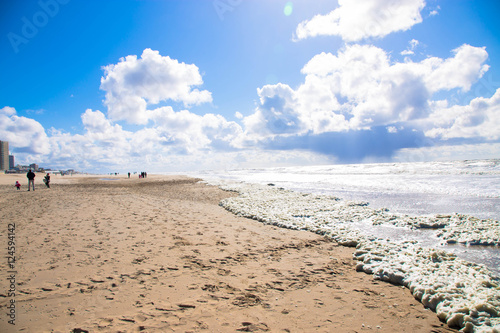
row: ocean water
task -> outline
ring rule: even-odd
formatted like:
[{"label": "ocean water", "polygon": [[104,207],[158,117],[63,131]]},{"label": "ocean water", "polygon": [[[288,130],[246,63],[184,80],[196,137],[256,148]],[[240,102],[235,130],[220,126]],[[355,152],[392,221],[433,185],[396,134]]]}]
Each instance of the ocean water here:
[{"label": "ocean water", "polygon": [[[288,167],[210,171],[200,172],[192,175],[214,183],[221,181],[257,184],[268,184],[299,192],[334,196],[344,200],[365,201],[372,209],[386,208],[392,213],[414,216],[432,216],[438,214],[463,214],[482,219],[500,220],[500,159],[474,160],[442,162],[398,163],[385,163]],[[391,226],[376,226],[361,222],[357,224],[362,233],[371,235],[388,237],[395,241],[413,240],[425,247],[440,248],[454,253],[465,260],[486,265],[495,274],[500,275],[500,248],[496,246],[447,245],[432,236],[433,230],[419,229],[415,230]]]},{"label": "ocean water", "polygon": [[394,212],[416,215],[460,213],[483,218],[500,219],[500,159],[487,160],[456,161],[448,162],[392,163],[335,165],[230,170],[201,172],[196,175],[204,179],[220,179],[240,182],[264,184],[272,183],[277,186],[301,192],[331,195],[350,200],[365,200],[374,208],[387,208]]}]

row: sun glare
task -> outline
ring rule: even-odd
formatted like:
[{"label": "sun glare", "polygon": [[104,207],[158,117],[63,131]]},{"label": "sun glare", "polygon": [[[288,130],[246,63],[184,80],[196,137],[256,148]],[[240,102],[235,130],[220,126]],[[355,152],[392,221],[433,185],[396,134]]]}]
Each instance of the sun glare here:
[{"label": "sun glare", "polygon": [[292,14],[293,10],[293,3],[291,2],[287,2],[284,8],[284,12],[285,16],[290,16]]}]

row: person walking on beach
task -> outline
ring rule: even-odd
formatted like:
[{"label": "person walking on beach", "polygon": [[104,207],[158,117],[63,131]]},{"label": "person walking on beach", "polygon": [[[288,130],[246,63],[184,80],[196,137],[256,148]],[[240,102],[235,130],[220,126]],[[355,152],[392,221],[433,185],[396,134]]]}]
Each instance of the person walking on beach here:
[{"label": "person walking on beach", "polygon": [[27,174],[28,182],[28,191],[30,191],[30,185],[32,185],[33,189],[34,192],[35,190],[35,185],[34,181],[35,177],[36,176],[34,172],[30,169]]},{"label": "person walking on beach", "polygon": [[44,183],[46,184],[47,188],[50,188],[50,175],[48,172],[44,178]]},{"label": "person walking on beach", "polygon": [[16,180],[15,187],[18,189],[16,190],[20,190],[21,185],[18,180],[17,182]]}]

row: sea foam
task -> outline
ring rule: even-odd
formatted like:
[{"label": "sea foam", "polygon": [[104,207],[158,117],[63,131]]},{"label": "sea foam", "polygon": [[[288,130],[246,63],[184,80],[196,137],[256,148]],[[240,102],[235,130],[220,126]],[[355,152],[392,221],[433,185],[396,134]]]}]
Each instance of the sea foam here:
[{"label": "sea foam", "polygon": [[470,263],[446,251],[422,247],[415,241],[406,241],[396,242],[363,233],[359,228],[359,222],[368,222],[374,225],[387,224],[410,228],[436,229],[435,236],[444,243],[460,243],[468,245],[500,245],[500,225],[498,221],[485,219],[476,219],[470,216],[457,214],[412,217],[407,215],[392,214],[386,209],[371,209],[367,202],[342,200],[334,196],[300,193],[270,186],[240,183],[211,183],[225,190],[238,192],[240,196],[224,199],[219,205],[235,214],[282,227],[309,231],[324,235],[345,246],[357,247],[354,256],[358,261],[357,270],[372,274],[374,278],[407,287],[418,301],[437,313],[438,317],[452,327],[459,327],[465,332],[500,332],[500,278],[496,276],[483,265]]}]

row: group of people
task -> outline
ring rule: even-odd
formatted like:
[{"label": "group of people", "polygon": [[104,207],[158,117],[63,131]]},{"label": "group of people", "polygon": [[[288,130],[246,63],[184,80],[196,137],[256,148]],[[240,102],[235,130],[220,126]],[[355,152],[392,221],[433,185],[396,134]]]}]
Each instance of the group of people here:
[{"label": "group of people", "polygon": [[[32,190],[30,189],[32,188],[34,192],[35,190],[35,183],[34,181],[36,176],[34,172],[30,169],[27,174],[28,182],[28,191]],[[51,174],[47,173],[44,178],[43,180],[48,189],[49,187],[50,189],[50,175]],[[18,189],[16,190],[20,190],[21,186],[22,185],[18,182],[20,181],[16,181],[15,186]]]},{"label": "group of people", "polygon": [[[139,174],[139,178],[145,178],[147,177],[147,173],[145,172],[140,172]],[[129,179],[131,177],[131,173],[129,172],[127,173]]]}]

